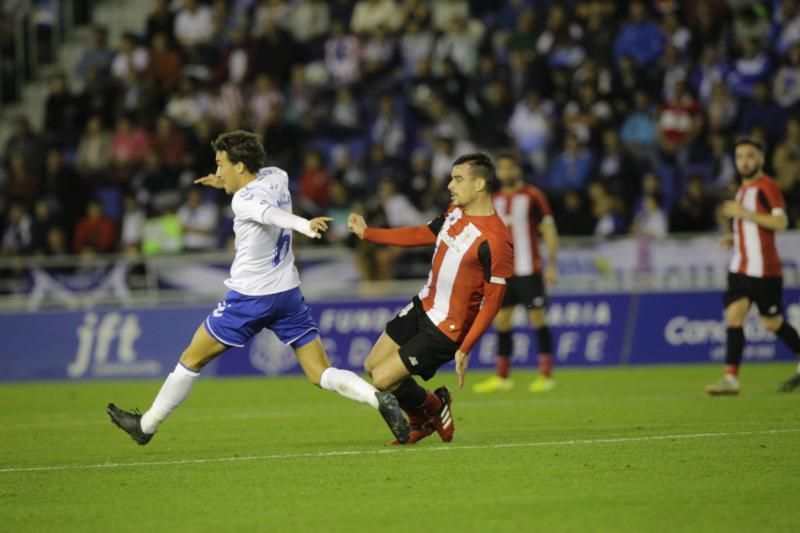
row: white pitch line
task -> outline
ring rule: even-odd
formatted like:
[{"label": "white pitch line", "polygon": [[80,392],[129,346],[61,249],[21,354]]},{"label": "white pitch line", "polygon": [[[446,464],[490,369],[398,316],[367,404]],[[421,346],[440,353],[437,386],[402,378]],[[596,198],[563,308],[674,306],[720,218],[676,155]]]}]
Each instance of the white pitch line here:
[{"label": "white pitch line", "polygon": [[524,448],[537,447],[627,443],[635,442],[745,436],[752,435],[768,435],[800,432],[800,428],[734,432],[681,434],[591,439],[583,439],[478,445],[442,445],[434,447],[398,447],[389,449],[367,450],[358,450],[251,456],[180,460],[125,463],[110,463],[79,465],[64,465],[33,467],[13,467],[0,469],[0,473],[44,472],[66,470],[76,470],[160,466],[270,460],[360,456],[416,452]]}]

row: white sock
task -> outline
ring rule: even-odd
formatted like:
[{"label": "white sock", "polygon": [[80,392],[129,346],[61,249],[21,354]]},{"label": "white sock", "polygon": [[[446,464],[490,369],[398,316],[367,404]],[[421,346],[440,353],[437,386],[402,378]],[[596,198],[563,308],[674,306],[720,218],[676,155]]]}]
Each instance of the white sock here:
[{"label": "white sock", "polygon": [[798,374],[800,374],[800,362],[798,362],[797,371]]},{"label": "white sock", "polygon": [[142,417],[140,422],[142,431],[149,434],[154,433],[171,412],[180,405],[188,395],[194,383],[199,376],[199,372],[190,370],[178,363],[172,373],[168,376],[150,408]]},{"label": "white sock", "polygon": [[347,398],[360,402],[368,404],[377,410],[378,402],[375,395],[377,389],[354,373],[348,370],[344,370],[332,367],[328,367],[322,374],[320,378],[320,386],[324,389],[335,392]]}]

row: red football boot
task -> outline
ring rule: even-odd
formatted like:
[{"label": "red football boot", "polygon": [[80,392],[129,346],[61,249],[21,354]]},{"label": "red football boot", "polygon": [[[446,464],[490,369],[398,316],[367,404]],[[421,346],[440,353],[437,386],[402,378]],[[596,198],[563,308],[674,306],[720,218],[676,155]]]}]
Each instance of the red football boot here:
[{"label": "red football boot", "polygon": [[455,427],[451,409],[452,400],[450,391],[445,387],[441,387],[435,390],[433,394],[437,397],[442,406],[434,413],[429,413],[428,422],[433,425],[443,442],[448,442],[452,441],[454,435]]}]

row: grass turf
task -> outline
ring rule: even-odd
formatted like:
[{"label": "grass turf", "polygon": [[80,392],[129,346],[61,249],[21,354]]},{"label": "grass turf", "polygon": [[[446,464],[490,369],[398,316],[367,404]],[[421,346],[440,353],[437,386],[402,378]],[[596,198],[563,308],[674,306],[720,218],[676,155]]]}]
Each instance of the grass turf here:
[{"label": "grass turf", "polygon": [[[160,385],[155,382],[114,382],[5,385],[0,388],[0,531],[218,531],[222,530],[301,531],[679,531],[796,531],[797,480],[800,476],[800,394],[775,393],[775,385],[793,371],[787,363],[745,366],[742,395],[735,398],[707,398],[701,387],[719,376],[719,366],[559,370],[557,390],[536,397],[525,390],[530,371],[518,371],[515,390],[497,395],[476,395],[469,391],[453,391],[457,438],[446,446],[435,435],[411,448],[387,447],[390,435],[376,412],[327,392],[315,390],[299,378],[222,380],[203,380],[147,447],[140,447],[109,422],[103,408],[111,400],[124,407],[147,407]],[[453,374],[444,374],[431,382],[454,386]],[[468,376],[470,384],[487,375],[474,372]]]}]

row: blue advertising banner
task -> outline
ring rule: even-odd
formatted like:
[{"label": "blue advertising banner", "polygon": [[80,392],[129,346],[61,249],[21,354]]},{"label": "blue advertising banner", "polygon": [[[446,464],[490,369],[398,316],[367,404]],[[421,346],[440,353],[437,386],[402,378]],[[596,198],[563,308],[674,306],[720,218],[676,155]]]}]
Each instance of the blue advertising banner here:
[{"label": "blue advertising banner", "polygon": [[[162,377],[171,371],[194,332],[212,307],[151,308],[0,314],[0,380],[147,378]],[[568,295],[553,297],[546,314],[553,333],[553,353],[557,365],[574,366],[614,365],[628,362],[632,364],[708,362],[723,361],[725,332],[720,292]],[[387,323],[408,300],[393,299],[314,303],[310,306],[332,364],[359,372],[370,350]],[[231,349],[203,370],[206,375],[277,375],[301,372],[292,351],[267,330],[262,332],[243,348]],[[789,360],[793,355],[761,327],[755,314],[748,319],[746,360]],[[527,326],[525,310],[518,308],[514,315],[513,359],[518,367],[535,367],[537,348],[535,336]],[[490,329],[472,352],[471,368],[493,367],[498,337]],[[800,327],[800,289],[785,290],[786,318],[796,327]]]},{"label": "blue advertising banner", "polygon": [[[652,293],[639,295],[638,315],[629,358],[630,364],[669,363],[693,363],[724,362],[726,329],[723,313],[722,293],[718,292],[690,292],[686,293]],[[794,356],[783,343],[772,334],[764,329],[759,320],[756,306],[752,306],[744,327],[746,340],[744,360],[752,361],[793,360]],[[800,289],[785,289],[784,294],[785,318],[793,326],[800,329]]]}]

